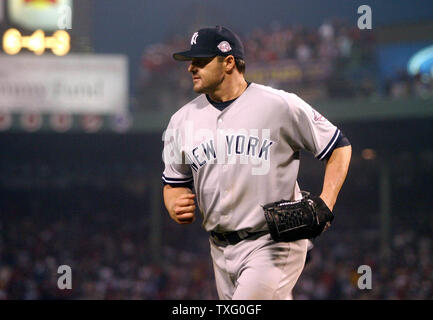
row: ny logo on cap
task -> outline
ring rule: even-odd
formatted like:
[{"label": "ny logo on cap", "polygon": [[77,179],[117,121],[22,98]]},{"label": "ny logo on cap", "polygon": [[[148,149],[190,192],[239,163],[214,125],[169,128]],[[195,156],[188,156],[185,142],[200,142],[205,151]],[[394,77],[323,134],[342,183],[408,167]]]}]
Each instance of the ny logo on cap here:
[{"label": "ny logo on cap", "polygon": [[192,37],[191,41],[191,45],[197,44],[196,43],[198,35],[198,32],[195,32]]}]

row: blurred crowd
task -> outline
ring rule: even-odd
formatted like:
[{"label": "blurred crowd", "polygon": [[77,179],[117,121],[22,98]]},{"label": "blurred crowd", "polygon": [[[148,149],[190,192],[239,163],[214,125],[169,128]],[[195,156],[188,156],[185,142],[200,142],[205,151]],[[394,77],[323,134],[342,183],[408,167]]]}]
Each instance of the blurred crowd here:
[{"label": "blurred crowd", "polygon": [[[187,227],[175,225],[162,210],[163,237],[158,261],[152,259],[152,244],[149,237],[151,227],[149,210],[145,204],[148,198],[145,194],[139,199],[132,195],[124,196],[122,190],[103,190],[102,194],[90,187],[80,190],[66,190],[45,196],[30,194],[21,194],[2,202],[0,220],[0,299],[127,299],[217,299],[212,267],[209,255],[207,234],[201,228],[199,222]],[[382,255],[380,232],[378,222],[373,227],[363,224],[367,220],[358,213],[343,213],[335,226],[315,241],[307,264],[294,291],[294,299],[433,299],[432,225],[422,221],[430,217],[424,213],[418,214],[418,222],[424,229],[399,220],[393,216],[394,225],[389,258],[385,259]],[[60,265],[69,265],[72,270],[72,290],[59,290],[56,282],[60,276],[57,272]],[[358,268],[361,264],[369,266],[372,271],[372,288],[364,290],[358,288]]]},{"label": "blurred crowd", "polygon": [[428,99],[433,97],[433,78],[431,75],[423,74],[418,74],[414,76],[408,74],[407,70],[401,70],[392,77],[386,80],[384,84],[384,92],[386,96],[393,98],[404,98],[409,96],[422,98],[424,99]]},{"label": "blurred crowd", "polygon": [[[433,279],[432,238],[431,232],[423,234],[411,229],[398,228],[399,230],[393,233],[389,257],[382,256],[380,248],[380,230],[358,230],[351,232],[329,232],[324,239],[318,238],[316,247],[311,250],[311,260],[306,266],[294,291],[295,299],[303,300],[320,299],[379,300],[433,300]],[[368,281],[360,277],[366,274],[363,266],[369,267],[371,271],[371,288],[367,287]]]},{"label": "blurred crowd", "polygon": [[[379,83],[377,59],[376,54],[376,38],[374,30],[360,30],[355,26],[351,26],[339,20],[325,22],[316,29],[298,26],[285,26],[274,22],[267,28],[258,28],[247,34],[241,34],[246,50],[246,75],[248,80],[248,70],[258,66],[268,66],[274,63],[285,61],[300,67],[310,65],[314,62],[324,66],[331,65],[331,71],[324,82],[321,78],[319,83],[304,80],[300,82],[289,82],[278,79],[267,79],[267,84],[278,88],[296,92],[302,97],[311,99],[327,97],[331,98],[350,97],[366,97],[382,95],[397,98],[412,95],[424,97],[431,97],[433,90],[433,82],[431,77],[411,77],[406,72],[402,72],[389,79],[384,83]],[[172,59],[172,53],[186,48],[188,44],[184,37],[176,36],[164,43],[156,43],[145,48],[142,58],[141,71],[138,83],[138,106],[141,107],[173,110],[178,108],[194,97],[190,77],[187,71],[187,64],[177,63]],[[317,73],[317,67],[313,67],[309,74]],[[165,94],[157,96],[151,92],[162,92]]]},{"label": "blurred crowd", "polygon": [[[250,33],[242,36],[248,64],[276,61],[286,59],[294,59],[300,62],[307,62],[313,59],[323,59],[348,58],[355,54],[366,60],[372,59],[371,55],[375,42],[374,33],[370,32],[366,33],[361,32],[358,28],[350,27],[340,21],[324,22],[317,30],[301,26],[290,27],[274,23],[267,28],[257,28]],[[165,43],[158,43],[148,46],[145,50],[142,59],[142,66],[144,70],[151,72],[163,72],[171,69],[176,63],[172,58],[172,53],[186,47],[188,43],[184,37],[177,36]],[[363,50],[356,53],[355,50]]]},{"label": "blurred crowd", "polygon": [[[206,255],[191,247],[183,249],[169,245],[180,239],[172,239],[171,235],[177,235],[176,230],[172,233],[167,231],[160,255],[161,264],[153,261],[150,238],[150,214],[145,210],[140,210],[142,201],[129,197],[122,200],[113,201],[108,199],[118,198],[120,191],[104,190],[105,200],[98,199],[96,192],[88,188],[81,191],[69,190],[51,195],[51,199],[32,195],[20,195],[21,201],[12,198],[2,204],[0,220],[0,299],[120,299],[124,300],[145,299],[212,299],[215,293],[209,260]],[[69,265],[72,271],[72,290],[60,290],[56,284],[60,275],[57,268],[62,265]],[[76,194],[73,201],[68,201],[71,191]]]}]

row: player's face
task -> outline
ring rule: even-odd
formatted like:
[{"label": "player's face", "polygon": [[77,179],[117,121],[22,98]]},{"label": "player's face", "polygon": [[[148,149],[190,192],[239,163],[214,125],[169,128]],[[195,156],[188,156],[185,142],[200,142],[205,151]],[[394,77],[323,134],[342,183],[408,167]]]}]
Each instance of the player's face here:
[{"label": "player's face", "polygon": [[206,94],[214,92],[216,88],[220,85],[224,78],[224,74],[223,61],[220,57],[213,57],[209,58],[193,58],[190,65],[189,64],[188,71],[192,74],[193,86],[193,90],[197,93],[206,93]]}]

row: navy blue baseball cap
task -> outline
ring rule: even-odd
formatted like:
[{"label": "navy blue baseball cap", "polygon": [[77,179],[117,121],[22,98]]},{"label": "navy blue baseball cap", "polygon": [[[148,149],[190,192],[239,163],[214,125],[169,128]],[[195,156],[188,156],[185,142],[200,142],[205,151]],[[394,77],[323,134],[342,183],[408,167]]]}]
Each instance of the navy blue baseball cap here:
[{"label": "navy blue baseball cap", "polygon": [[191,39],[191,46],[190,50],[174,53],[173,58],[179,61],[186,61],[191,60],[196,57],[204,57],[225,56],[232,55],[236,58],[244,59],[244,47],[239,37],[233,32],[227,28],[220,26],[209,28],[203,28],[194,33]]}]

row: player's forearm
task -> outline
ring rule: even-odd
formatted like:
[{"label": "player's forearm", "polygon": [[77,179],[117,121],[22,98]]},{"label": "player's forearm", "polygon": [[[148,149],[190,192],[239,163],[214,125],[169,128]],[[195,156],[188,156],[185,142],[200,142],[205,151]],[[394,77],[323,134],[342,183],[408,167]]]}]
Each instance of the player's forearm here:
[{"label": "player's forearm", "polygon": [[192,194],[192,190],[190,188],[184,187],[173,187],[169,185],[165,185],[163,189],[163,193],[164,201],[166,208],[171,216],[175,215],[174,210],[174,206],[176,199],[178,199],[181,194],[186,194],[184,193]]},{"label": "player's forearm", "polygon": [[332,211],[336,201],[339,193],[344,182],[346,178],[351,158],[352,150],[351,146],[346,146],[339,148],[335,149],[329,159],[326,165],[325,172],[324,181],[321,195],[320,196]]}]

